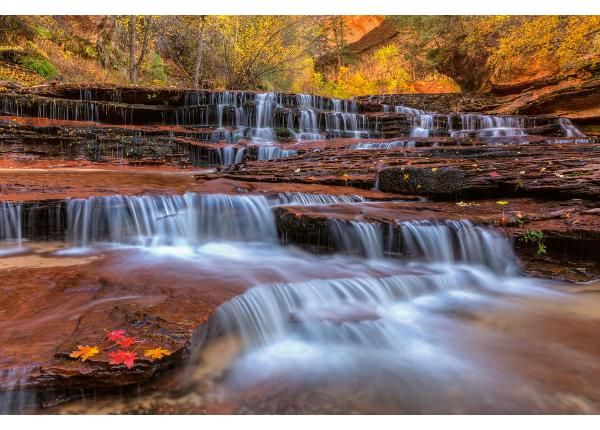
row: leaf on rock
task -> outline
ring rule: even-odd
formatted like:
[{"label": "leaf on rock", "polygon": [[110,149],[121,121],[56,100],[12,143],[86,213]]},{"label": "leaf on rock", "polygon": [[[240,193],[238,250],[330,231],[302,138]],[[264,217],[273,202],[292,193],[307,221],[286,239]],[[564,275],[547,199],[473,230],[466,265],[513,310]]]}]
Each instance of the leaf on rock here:
[{"label": "leaf on rock", "polygon": [[134,362],[137,358],[137,353],[133,351],[131,351],[125,353],[123,362],[129,370],[133,367],[134,363]]},{"label": "leaf on rock", "polygon": [[133,368],[134,362],[137,358],[137,354],[135,351],[131,351],[118,350],[118,351],[109,353],[109,364],[118,365],[123,364],[129,369]]},{"label": "leaf on rock", "polygon": [[499,205],[507,205],[510,203],[507,201],[497,201],[496,203]]},{"label": "leaf on rock", "polygon": [[126,330],[114,330],[109,332],[108,332],[107,336],[108,340],[113,341],[117,341],[124,338],[125,336]]},{"label": "leaf on rock", "polygon": [[160,359],[164,356],[167,356],[171,354],[171,352],[165,349],[163,349],[159,347],[159,348],[144,351],[144,356],[149,357],[153,359]]},{"label": "leaf on rock", "polygon": [[109,355],[109,364],[118,365],[123,363],[124,359],[124,354],[127,352],[123,350],[119,350],[117,351],[109,352],[108,357]]},{"label": "leaf on rock", "polygon": [[133,338],[129,337],[124,337],[116,341],[120,347],[124,348],[128,348],[132,346],[135,342],[135,341]]},{"label": "leaf on rock", "polygon": [[88,346],[78,345],[78,349],[70,353],[68,357],[75,358],[80,358],[82,362],[93,356],[96,355],[100,352],[97,346]]},{"label": "leaf on rock", "polygon": [[495,171],[491,171],[489,175],[492,177],[497,177],[501,175]]}]

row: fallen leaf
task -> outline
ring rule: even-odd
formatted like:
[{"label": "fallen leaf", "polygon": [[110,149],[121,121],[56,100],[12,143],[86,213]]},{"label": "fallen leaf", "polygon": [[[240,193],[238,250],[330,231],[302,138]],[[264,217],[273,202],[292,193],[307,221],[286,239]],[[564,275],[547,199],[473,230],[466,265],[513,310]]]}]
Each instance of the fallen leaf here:
[{"label": "fallen leaf", "polygon": [[108,357],[109,355],[109,364],[116,365],[122,364],[124,360],[124,354],[127,352],[123,350],[119,350],[117,351],[109,352]]},{"label": "fallen leaf", "polygon": [[167,356],[171,354],[171,352],[165,349],[163,349],[159,347],[159,348],[144,351],[144,356],[149,357],[153,359],[160,359],[164,356]]},{"label": "fallen leaf", "polygon": [[137,353],[134,351],[129,351],[120,350],[109,353],[109,364],[117,365],[124,364],[129,370],[133,367],[135,359],[137,359]]},{"label": "fallen leaf", "polygon": [[69,357],[74,358],[81,358],[81,361],[85,361],[89,358],[99,353],[100,352],[97,346],[86,346],[78,345],[78,350],[73,351],[69,355]]},{"label": "fallen leaf", "polygon": [[108,340],[112,341],[116,341],[122,339],[125,335],[126,331],[124,330],[115,330],[108,332],[107,336]]},{"label": "fallen leaf", "polygon": [[435,172],[439,169],[436,167],[432,168],[431,169],[432,172]]},{"label": "fallen leaf", "polygon": [[500,205],[507,205],[510,203],[507,201],[497,201],[496,203]]},{"label": "fallen leaf", "polygon": [[501,176],[495,171],[491,171],[489,175],[492,177],[496,177]]},{"label": "fallen leaf", "polygon": [[124,359],[123,361],[127,368],[130,369],[133,367],[135,359],[137,359],[137,353],[133,351],[129,351],[131,352],[126,352],[124,355]]},{"label": "fallen leaf", "polygon": [[293,171],[296,173],[297,173],[301,171],[301,170],[302,169],[298,168]]},{"label": "fallen leaf", "polygon": [[405,174],[404,173],[403,178],[405,181],[409,179],[410,175],[409,174]]},{"label": "fallen leaf", "polygon": [[117,340],[118,345],[123,348],[128,348],[132,346],[135,342],[135,341],[133,338],[129,337],[124,337],[121,339]]}]

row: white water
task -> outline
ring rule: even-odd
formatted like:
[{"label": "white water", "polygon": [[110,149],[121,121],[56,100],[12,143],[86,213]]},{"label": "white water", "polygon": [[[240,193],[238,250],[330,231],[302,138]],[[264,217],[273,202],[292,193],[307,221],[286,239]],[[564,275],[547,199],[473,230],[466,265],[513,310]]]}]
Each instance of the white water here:
[{"label": "white water", "polygon": [[22,233],[22,205],[9,202],[0,202],[0,256],[4,253],[11,253],[20,250],[22,247],[23,234]]},{"label": "white water", "polygon": [[573,125],[571,121],[567,118],[560,118],[559,123],[566,137],[585,137],[585,134],[583,133]]},{"label": "white water", "polygon": [[332,220],[330,223],[334,240],[338,249],[344,252],[358,252],[370,259],[376,259],[383,258],[384,249],[383,236],[382,230],[379,224],[354,221],[346,221]]},{"label": "white water", "polygon": [[274,146],[268,145],[270,146],[258,146],[258,160],[261,161],[274,160],[291,157],[297,154],[297,150],[282,149],[278,146]]},{"label": "white water", "polygon": [[31,372],[35,370],[34,366],[29,368],[15,368],[4,370],[0,370],[0,386],[3,390],[0,393],[0,415],[27,413],[31,409],[36,396],[35,392],[31,390],[27,390],[26,387],[29,381]]},{"label": "white water", "polygon": [[[279,246],[272,207],[282,204],[360,204],[362,197],[295,193],[255,196],[202,195],[189,193],[181,196],[103,197],[70,200],[67,205],[69,239],[74,246],[96,247],[106,242],[143,246],[120,251],[118,262],[113,259],[107,268],[135,277],[137,273],[157,267],[165,280],[171,272],[186,289],[201,283],[245,292],[219,307],[215,323],[227,333],[238,333],[244,347],[218,382],[237,394],[242,389],[266,382],[260,390],[269,397],[272,384],[292,381],[303,389],[313,384],[337,387],[353,380],[387,397],[396,412],[411,411],[405,398],[395,398],[401,392],[420,406],[441,405],[428,397],[453,387],[461,407],[469,404],[470,395],[487,392],[483,406],[495,409],[498,399],[512,398],[515,381],[531,390],[529,382],[494,362],[494,351],[510,348],[517,339],[503,338],[488,328],[479,326],[479,320],[494,312],[515,312],[513,299],[563,300],[561,294],[542,288],[539,281],[518,277],[516,259],[506,238],[493,230],[461,221],[400,223],[389,231],[378,224],[355,221],[333,222],[339,228],[335,239],[340,250],[354,255],[314,255],[290,246]],[[26,382],[26,373],[6,375],[16,389],[0,399],[2,408],[21,411],[30,400],[26,391],[18,389]],[[385,258],[393,253],[402,258]]]},{"label": "white water", "polygon": [[67,203],[68,240],[74,245],[86,248],[93,243],[102,242],[151,246],[178,246],[183,245],[192,247],[214,240],[230,240],[270,242],[278,240],[269,204],[264,196],[234,196],[222,194],[200,194],[188,193],[183,195],[165,196],[121,196],[95,197],[87,199],[71,199]]},{"label": "white water", "polygon": [[349,149],[370,150],[388,149],[400,147],[403,148],[411,147],[415,147],[415,141],[392,141],[390,142],[360,142],[349,146]]},{"label": "white water", "polygon": [[255,128],[252,129],[251,133],[252,141],[261,144],[270,144],[275,140],[273,114],[273,110],[277,107],[276,94],[271,92],[272,93],[262,93],[256,94],[255,101]]}]

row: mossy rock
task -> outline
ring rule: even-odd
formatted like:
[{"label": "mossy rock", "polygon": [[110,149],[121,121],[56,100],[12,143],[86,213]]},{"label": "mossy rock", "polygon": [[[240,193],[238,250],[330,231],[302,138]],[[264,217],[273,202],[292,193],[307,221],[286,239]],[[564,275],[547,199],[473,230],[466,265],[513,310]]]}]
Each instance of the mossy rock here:
[{"label": "mossy rock", "polygon": [[399,193],[421,194],[444,195],[456,193],[466,188],[465,173],[458,169],[450,167],[434,168],[419,168],[408,166],[404,167],[394,167],[385,169],[379,172],[379,185],[381,191]]}]

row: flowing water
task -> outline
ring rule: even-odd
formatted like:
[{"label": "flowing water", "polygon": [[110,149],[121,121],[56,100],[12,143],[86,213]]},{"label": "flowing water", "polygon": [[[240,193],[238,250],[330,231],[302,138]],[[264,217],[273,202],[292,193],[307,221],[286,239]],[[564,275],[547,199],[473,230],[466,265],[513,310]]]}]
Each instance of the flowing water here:
[{"label": "flowing water", "polygon": [[[522,277],[510,243],[497,231],[465,221],[404,222],[389,226],[352,220],[328,223],[336,253],[318,255],[280,244],[273,208],[283,205],[361,205],[364,197],[295,193],[263,195],[191,194],[149,196],[112,196],[65,200],[65,243],[45,259],[96,257],[92,265],[86,260],[69,268],[86,287],[87,271],[100,274],[108,285],[115,276],[119,285],[131,285],[130,294],[97,299],[98,306],[108,301],[157,300],[166,289],[190,293],[200,288],[218,295],[227,290],[231,298],[222,303],[209,324],[219,336],[194,344],[195,351],[185,369],[156,379],[156,384],[137,396],[99,398],[66,404],[59,412],[119,412],[138,411],[203,412],[385,413],[462,412],[597,412],[597,336],[581,337],[600,321],[578,296],[545,281]],[[27,381],[27,372],[15,370],[0,376],[12,391],[0,397],[1,411],[25,412],[32,405],[31,391],[18,389]],[[6,333],[15,330],[33,332],[73,314],[72,306],[95,306],[91,304],[71,304],[68,295],[64,303],[15,326],[2,328]],[[31,227],[21,228],[21,222],[45,222],[22,216],[19,205],[3,204],[2,239],[22,240]],[[586,376],[590,377],[579,386],[568,382]],[[138,297],[136,288],[147,292]]]}]

